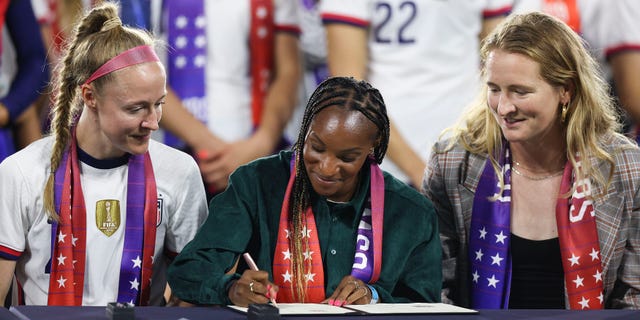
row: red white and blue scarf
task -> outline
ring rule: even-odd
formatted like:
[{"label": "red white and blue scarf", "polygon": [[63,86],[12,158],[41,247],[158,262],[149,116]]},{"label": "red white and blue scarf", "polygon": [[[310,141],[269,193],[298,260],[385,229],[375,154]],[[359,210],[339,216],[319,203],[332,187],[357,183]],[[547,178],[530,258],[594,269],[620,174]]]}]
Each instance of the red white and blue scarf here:
[{"label": "red white and blue scarf", "polygon": [[[366,283],[374,283],[378,280],[381,268],[383,223],[384,213],[384,180],[382,172],[377,164],[373,159],[369,159],[371,176],[369,207],[365,208],[360,221],[357,233],[356,250],[351,274]],[[292,273],[289,230],[293,230],[288,220],[289,205],[295,174],[294,155],[292,159],[291,174],[287,187],[281,211],[278,235],[273,266],[274,283],[280,287],[277,298],[278,302],[304,302],[297,300],[293,282]],[[303,237],[308,237],[308,247],[303,240],[303,251],[305,258],[311,260],[311,267],[304,270],[305,290],[305,302],[318,303],[326,298],[324,289],[325,285],[323,265],[314,214],[310,205],[304,213],[306,221]]]},{"label": "red white and blue scarf", "polygon": [[[82,306],[86,250],[86,209],[81,184],[79,163],[74,129],[69,149],[63,156],[61,163],[55,174],[55,205],[60,218],[59,222],[52,222],[51,239],[52,256],[47,269],[50,273],[50,279],[48,305]],[[148,152],[143,155],[130,155],[128,166],[127,203],[124,247],[119,274],[119,287],[117,301],[139,305],[147,305],[149,301],[150,287],[156,233],[157,213],[157,190],[150,156]]]},{"label": "red white and blue scarf", "polygon": [[[511,165],[510,152],[508,144],[499,161],[504,183],[504,188],[501,194],[495,171],[488,159],[486,163],[475,194],[470,228],[468,256],[470,260],[471,302],[472,308],[483,309],[508,309],[511,277],[510,234],[511,186]],[[567,161],[563,175],[556,208],[556,216],[566,288],[570,309],[603,309],[603,291],[601,259],[593,205],[589,198],[591,194],[590,181],[575,181],[573,166]],[[570,199],[562,197],[569,192],[575,183],[576,187]]]}]

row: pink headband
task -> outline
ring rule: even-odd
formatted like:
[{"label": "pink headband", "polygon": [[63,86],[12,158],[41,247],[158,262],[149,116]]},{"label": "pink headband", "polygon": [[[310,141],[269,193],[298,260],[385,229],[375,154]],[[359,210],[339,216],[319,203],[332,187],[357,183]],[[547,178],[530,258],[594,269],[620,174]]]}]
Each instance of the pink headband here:
[{"label": "pink headband", "polygon": [[125,51],[114,57],[109,60],[97,69],[84,83],[85,84],[91,83],[98,78],[115,71],[130,66],[147,62],[160,61],[152,47],[148,45],[141,45],[143,46],[138,46]]}]

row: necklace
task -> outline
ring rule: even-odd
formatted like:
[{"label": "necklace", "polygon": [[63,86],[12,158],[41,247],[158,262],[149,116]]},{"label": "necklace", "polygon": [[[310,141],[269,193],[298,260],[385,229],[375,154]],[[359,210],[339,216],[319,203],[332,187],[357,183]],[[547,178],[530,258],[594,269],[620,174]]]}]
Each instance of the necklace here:
[{"label": "necklace", "polygon": [[514,162],[515,165],[511,168],[514,173],[530,180],[537,181],[545,180],[551,178],[561,175],[564,171],[564,166],[558,171],[547,175],[541,176],[533,176],[526,174],[523,173],[516,168],[521,166],[519,162],[515,161]]}]

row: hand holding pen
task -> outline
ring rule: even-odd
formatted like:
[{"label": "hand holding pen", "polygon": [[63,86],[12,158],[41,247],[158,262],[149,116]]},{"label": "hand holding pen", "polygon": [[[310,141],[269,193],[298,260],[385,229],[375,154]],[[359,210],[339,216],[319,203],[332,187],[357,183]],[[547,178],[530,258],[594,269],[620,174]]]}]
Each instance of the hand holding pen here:
[{"label": "hand holding pen", "polygon": [[231,301],[234,305],[243,306],[247,306],[253,303],[266,303],[270,301],[273,305],[277,307],[276,298],[277,297],[278,287],[269,281],[269,274],[265,271],[258,270],[257,266],[249,254],[245,253],[243,257],[250,269],[245,271],[242,275],[241,278],[234,282],[229,290],[228,294]]}]

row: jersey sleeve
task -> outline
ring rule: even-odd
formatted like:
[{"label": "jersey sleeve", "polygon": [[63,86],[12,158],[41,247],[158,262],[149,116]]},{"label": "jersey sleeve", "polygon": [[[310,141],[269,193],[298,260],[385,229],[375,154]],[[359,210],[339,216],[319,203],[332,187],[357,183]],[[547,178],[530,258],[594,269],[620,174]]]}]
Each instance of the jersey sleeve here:
[{"label": "jersey sleeve", "polygon": [[324,24],[335,23],[349,24],[350,25],[366,28],[369,24],[371,19],[372,9],[371,11],[372,2],[368,0],[352,0],[348,1],[338,0],[322,0],[320,3],[320,12],[322,20]]},{"label": "jersey sleeve", "polygon": [[23,172],[17,168],[16,161],[12,158],[8,158],[0,164],[0,190],[2,190],[2,196],[0,196],[0,258],[16,261],[22,254],[25,249],[26,235],[28,228],[28,220],[26,216],[27,206],[24,202],[25,196],[30,194],[23,176]]},{"label": "jersey sleeve", "polygon": [[483,18],[487,19],[502,16],[506,16],[512,12],[513,6],[513,0],[488,0],[486,6],[483,10]]},{"label": "jersey sleeve", "polygon": [[172,197],[175,202],[173,206],[169,209],[167,231],[164,251],[168,256],[173,257],[183,249],[186,244],[194,238],[196,233],[206,218],[208,213],[207,203],[204,188],[198,167],[192,158],[188,158],[188,162],[179,164],[183,167],[186,167],[184,174],[176,185],[175,193]]},{"label": "jersey sleeve", "polygon": [[625,51],[631,50],[640,51],[640,21],[638,17],[640,17],[640,1],[634,0],[619,0],[615,1],[607,1],[606,6],[602,11],[604,16],[601,26],[605,31],[602,36],[605,53],[605,57],[608,59],[614,54]]},{"label": "jersey sleeve", "polygon": [[297,35],[299,35],[301,31],[298,18],[297,8],[297,1],[291,0],[276,0],[274,10],[274,22],[276,31],[288,32]]}]

